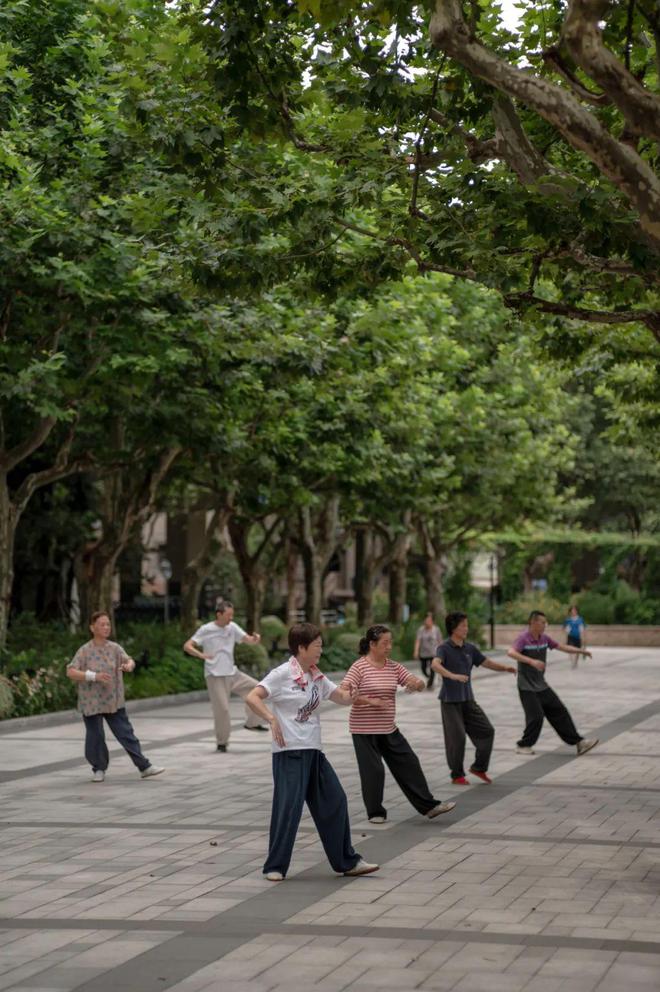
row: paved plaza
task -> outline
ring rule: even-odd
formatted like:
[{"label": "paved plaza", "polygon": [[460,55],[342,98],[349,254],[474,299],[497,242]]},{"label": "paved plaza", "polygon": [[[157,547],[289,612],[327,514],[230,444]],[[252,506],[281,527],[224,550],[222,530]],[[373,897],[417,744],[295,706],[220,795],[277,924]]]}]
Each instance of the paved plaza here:
[{"label": "paved plaza", "polygon": [[234,729],[228,754],[216,754],[209,705],[205,702],[141,710],[131,718],[148,758],[167,767],[165,775],[143,781],[119,747],[113,747],[106,783],[94,785],[82,756],[83,722],[13,727],[0,734],[0,992],[206,992],[289,992],[293,990],[372,992],[378,989],[532,992],[642,992],[660,990],[660,651],[608,648],[573,670],[564,655],[550,661],[549,681],[567,703],[582,734],[601,737],[601,746],[577,760],[546,725],[534,758],[518,756],[514,744],[522,729],[522,712],[512,676],[478,671],[474,691],[496,728],[492,786],[452,787],[444,759],[437,694],[398,695],[399,725],[417,751],[436,797],[457,799],[456,811],[431,822],[415,814],[387,777],[388,824],[377,827],[366,822],[345,708],[324,704],[324,746],[349,796],[354,846],[367,860],[381,863],[379,873],[356,879],[337,878],[329,868],[309,816],[303,818],[289,878],[278,885],[262,880],[271,798],[269,738],[244,730],[240,702],[231,703]]}]

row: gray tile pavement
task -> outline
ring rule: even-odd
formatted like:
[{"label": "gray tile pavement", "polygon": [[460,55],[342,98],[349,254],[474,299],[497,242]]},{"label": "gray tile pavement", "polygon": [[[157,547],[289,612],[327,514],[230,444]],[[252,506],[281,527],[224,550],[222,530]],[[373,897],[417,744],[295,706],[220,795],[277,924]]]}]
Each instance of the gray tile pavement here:
[{"label": "gray tile pavement", "polygon": [[492,786],[451,787],[444,759],[436,693],[399,697],[399,724],[419,754],[435,795],[459,802],[455,813],[430,823],[415,815],[390,780],[386,789],[389,823],[377,828],[365,821],[345,710],[328,706],[323,716],[325,747],[349,795],[355,847],[383,865],[379,873],[358,880],[337,879],[329,870],[309,816],[304,817],[289,879],[276,887],[261,880],[271,793],[268,743],[241,729],[242,708],[234,703],[235,729],[228,754],[215,753],[208,705],[202,702],[134,713],[134,725],[150,758],[168,767],[165,776],[143,782],[117,747],[105,784],[91,784],[82,756],[82,727],[74,723],[31,727],[0,736],[0,919],[0,990],[82,990],[88,992],[164,989],[234,992],[299,988],[322,990],[398,988],[477,990],[659,990],[660,984],[660,685],[656,676],[658,651],[599,649],[593,662],[573,671],[563,660],[551,665],[550,680],[571,710],[583,735],[597,732],[605,739],[597,750],[577,760],[546,726],[535,758],[518,757],[513,746],[523,723],[512,677],[478,674],[476,692],[497,730]]}]

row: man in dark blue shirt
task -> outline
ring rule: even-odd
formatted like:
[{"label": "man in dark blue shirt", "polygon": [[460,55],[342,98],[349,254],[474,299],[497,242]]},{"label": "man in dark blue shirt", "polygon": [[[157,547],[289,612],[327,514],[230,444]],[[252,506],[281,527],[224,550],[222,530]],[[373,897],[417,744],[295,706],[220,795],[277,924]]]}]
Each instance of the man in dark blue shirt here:
[{"label": "man in dark blue shirt", "polygon": [[494,740],[494,729],[484,712],[474,699],[471,682],[472,666],[481,666],[496,671],[516,674],[516,668],[496,662],[485,657],[477,646],[466,641],[469,626],[467,615],[461,612],[452,612],[446,618],[447,639],[438,648],[432,666],[433,670],[442,676],[442,688],[439,696],[441,707],[446,753],[453,783],[457,785],[469,785],[464,768],[466,734],[476,748],[475,761],[468,771],[490,785],[491,780],[487,773]]}]

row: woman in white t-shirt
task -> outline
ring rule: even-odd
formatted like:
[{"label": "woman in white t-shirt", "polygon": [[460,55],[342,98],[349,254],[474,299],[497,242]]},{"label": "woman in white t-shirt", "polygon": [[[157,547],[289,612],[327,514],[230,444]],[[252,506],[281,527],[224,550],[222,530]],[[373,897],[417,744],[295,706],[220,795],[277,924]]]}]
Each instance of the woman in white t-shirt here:
[{"label": "woman in white t-shirt", "polygon": [[[319,629],[310,623],[300,623],[290,629],[288,639],[291,656],[288,661],[271,671],[247,697],[246,701],[255,713],[271,726],[274,788],[268,856],[264,866],[264,875],[270,881],[284,880],[289,867],[296,835],[305,801],[314,820],[330,864],[337,873],[352,876],[373,873],[380,866],[366,863],[352,848],[346,796],[334,770],[321,750],[320,702],[327,699],[341,705],[350,705],[358,700],[358,692],[341,690],[317,668],[323,646]],[[372,701],[361,697],[358,702],[369,705]],[[273,709],[264,705],[267,698]]]}]

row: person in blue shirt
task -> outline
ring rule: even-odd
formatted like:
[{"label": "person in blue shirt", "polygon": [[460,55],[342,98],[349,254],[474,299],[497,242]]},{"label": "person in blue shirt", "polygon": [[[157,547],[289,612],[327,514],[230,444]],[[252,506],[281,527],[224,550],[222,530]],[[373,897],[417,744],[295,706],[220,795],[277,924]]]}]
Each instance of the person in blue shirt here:
[{"label": "person in blue shirt", "polygon": [[[569,607],[569,614],[562,626],[566,634],[566,643],[571,646],[581,649],[586,648],[586,625],[583,619],[579,614],[577,607],[574,604]],[[571,659],[573,668],[577,667],[579,655],[573,655]]]},{"label": "person in blue shirt", "polygon": [[447,760],[454,785],[470,785],[465,773],[464,762],[467,735],[476,748],[474,763],[469,767],[469,772],[489,785],[492,780],[487,773],[494,740],[494,729],[484,712],[475,700],[472,688],[472,670],[475,665],[498,672],[516,673],[516,668],[487,658],[477,646],[467,641],[469,625],[466,613],[455,611],[446,616],[447,639],[438,646],[431,668],[442,677],[442,688],[439,694]]}]

